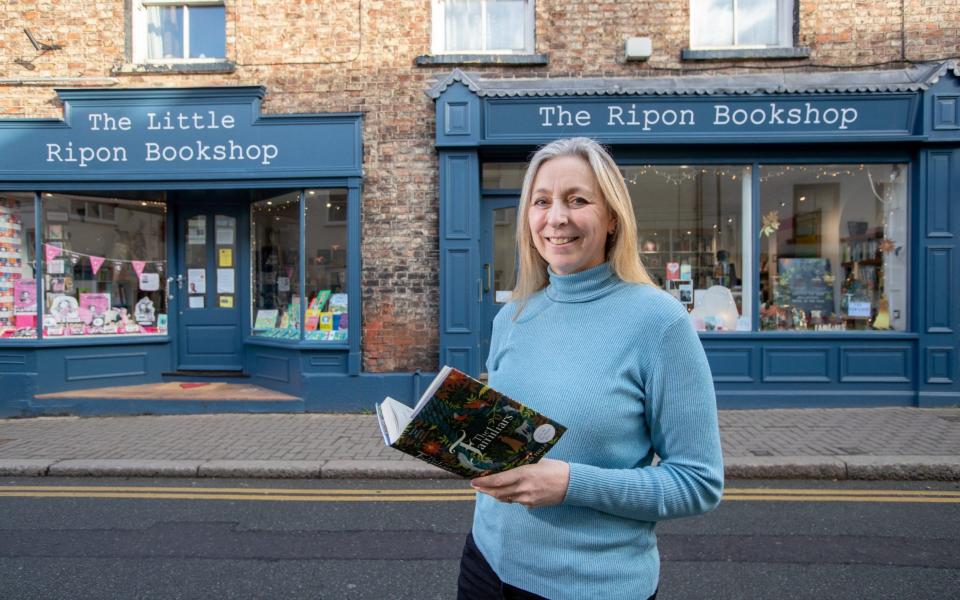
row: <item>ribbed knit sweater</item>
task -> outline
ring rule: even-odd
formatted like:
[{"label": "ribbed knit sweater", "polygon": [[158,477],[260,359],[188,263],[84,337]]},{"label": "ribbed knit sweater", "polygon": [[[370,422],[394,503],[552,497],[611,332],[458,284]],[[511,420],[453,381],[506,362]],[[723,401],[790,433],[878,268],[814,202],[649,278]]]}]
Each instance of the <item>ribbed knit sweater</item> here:
[{"label": "ribbed knit sweater", "polygon": [[[490,386],[564,424],[569,429],[547,456],[570,463],[568,493],[560,505],[531,509],[478,494],[473,525],[474,541],[499,577],[505,582],[553,600],[580,599],[646,599],[657,589],[660,564],[654,529],[656,521],[704,513],[717,505],[723,488],[723,469],[713,383],[704,351],[681,303],[655,286],[625,283],[605,264],[564,277],[550,272],[549,286],[532,296],[516,321],[516,304],[507,304],[495,318],[487,366]],[[655,453],[660,459],[656,466],[650,466]]]}]

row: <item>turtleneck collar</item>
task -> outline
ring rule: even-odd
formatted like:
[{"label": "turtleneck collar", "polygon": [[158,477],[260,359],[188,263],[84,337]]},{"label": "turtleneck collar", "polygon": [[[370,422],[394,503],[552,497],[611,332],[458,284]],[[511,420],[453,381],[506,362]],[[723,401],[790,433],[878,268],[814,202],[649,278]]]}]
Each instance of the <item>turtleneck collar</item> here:
[{"label": "turtleneck collar", "polygon": [[572,303],[589,301],[607,294],[621,281],[613,272],[608,262],[606,262],[599,265],[583,271],[567,275],[555,274],[548,265],[549,284],[544,290],[545,295],[551,300],[557,302]]}]

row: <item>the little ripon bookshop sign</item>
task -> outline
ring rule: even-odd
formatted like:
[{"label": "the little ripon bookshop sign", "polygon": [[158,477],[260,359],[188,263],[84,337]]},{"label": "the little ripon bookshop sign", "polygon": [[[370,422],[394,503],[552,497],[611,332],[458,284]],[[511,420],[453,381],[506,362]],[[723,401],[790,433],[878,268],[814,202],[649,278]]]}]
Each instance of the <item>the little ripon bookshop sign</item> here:
[{"label": "the little ripon bookshop sign", "polygon": [[205,101],[191,98],[172,101],[141,99],[135,102],[109,96],[105,91],[103,101],[66,102],[65,120],[0,121],[0,179],[22,179],[31,174],[49,178],[85,178],[115,175],[120,178],[183,179],[213,177],[221,173],[240,177],[295,176],[332,168],[347,170],[358,164],[358,117],[354,115],[298,115],[260,116],[258,100],[253,95],[234,97],[228,102],[218,103],[216,97]]},{"label": "the little ripon bookshop sign", "polygon": [[834,99],[794,98],[703,100],[651,99],[635,100],[569,100],[524,102],[491,100],[487,108],[487,135],[492,138],[559,133],[588,135],[592,134],[661,137],[685,136],[690,134],[721,133],[731,135],[822,135],[841,136],[855,134],[909,134],[916,103],[913,96],[887,96],[873,98],[838,98]]}]

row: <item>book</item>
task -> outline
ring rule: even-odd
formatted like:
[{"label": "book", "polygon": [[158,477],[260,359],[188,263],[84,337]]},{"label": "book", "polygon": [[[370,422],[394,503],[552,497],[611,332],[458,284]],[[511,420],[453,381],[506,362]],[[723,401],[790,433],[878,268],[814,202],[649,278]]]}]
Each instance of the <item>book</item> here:
[{"label": "book", "polygon": [[567,428],[452,367],[444,366],[413,408],[389,397],[375,406],[378,421],[384,440],[387,445],[447,471],[470,478],[508,470],[522,465],[537,462],[560,438]]}]

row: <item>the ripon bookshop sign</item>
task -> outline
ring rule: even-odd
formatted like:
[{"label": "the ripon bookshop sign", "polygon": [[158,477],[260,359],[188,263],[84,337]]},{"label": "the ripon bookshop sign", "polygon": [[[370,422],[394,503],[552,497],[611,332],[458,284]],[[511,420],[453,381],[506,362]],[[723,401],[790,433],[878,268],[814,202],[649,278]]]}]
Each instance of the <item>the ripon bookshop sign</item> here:
[{"label": "the ripon bookshop sign", "polygon": [[831,98],[779,97],[761,100],[732,98],[703,100],[649,99],[624,101],[605,99],[543,101],[489,100],[486,110],[487,139],[551,135],[588,135],[677,138],[710,134],[746,135],[751,137],[788,135],[845,137],[853,135],[908,135],[912,132],[917,102],[914,96],[883,95],[869,98]]},{"label": "the ripon bookshop sign", "polygon": [[260,116],[257,96],[231,97],[227,102],[186,100],[140,99],[135,102],[103,93],[104,101],[65,102],[65,120],[0,120],[0,179],[80,179],[109,177],[119,179],[186,179],[228,177],[310,176],[334,171],[341,175],[359,169],[359,115],[298,115]]}]

